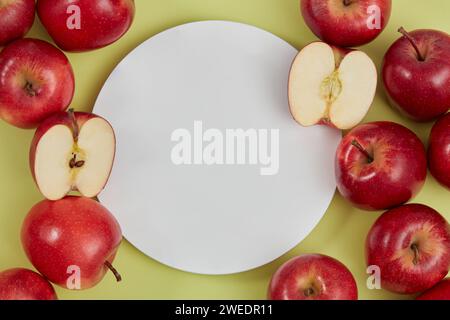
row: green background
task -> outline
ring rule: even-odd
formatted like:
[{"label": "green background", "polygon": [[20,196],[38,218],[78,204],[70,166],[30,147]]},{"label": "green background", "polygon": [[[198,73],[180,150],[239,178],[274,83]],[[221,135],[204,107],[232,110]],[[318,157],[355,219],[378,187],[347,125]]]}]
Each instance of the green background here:
[{"label": "green background", "polygon": [[[346,264],[357,279],[360,299],[412,298],[392,294],[382,290],[367,290],[364,256],[364,243],[367,232],[380,213],[366,212],[353,208],[337,194],[322,221],[306,239],[289,253],[272,263],[249,272],[224,276],[206,276],[190,274],[172,269],[156,262],[142,254],[125,240],[121,246],[115,264],[125,280],[116,284],[111,273],[107,274],[103,281],[94,289],[78,292],[57,288],[58,296],[63,299],[265,299],[269,278],[281,264],[291,257],[304,253],[321,253],[331,255]],[[77,110],[90,111],[104,82],[117,63],[134,48],[148,38],[168,28],[192,21],[207,20],[228,20],[246,23],[265,29],[286,40],[299,49],[316,39],[304,23],[299,11],[299,0],[136,0],[137,11],[133,26],[121,40],[106,48],[87,53],[67,54],[74,68],[76,80],[76,94],[71,106]],[[32,268],[22,250],[19,235],[22,221],[30,208],[42,198],[32,180],[28,164],[28,149],[34,131],[18,129],[0,122],[0,270],[20,266]],[[450,0],[393,0],[393,13],[387,29],[373,43],[361,48],[373,58],[379,69],[382,58],[390,44],[400,36],[396,31],[400,25],[408,30],[431,28],[450,32]],[[381,85],[379,85],[377,96],[365,121],[390,120],[403,124],[416,132],[425,144],[432,124],[417,124],[401,116],[387,104]],[[449,192],[445,190],[429,175],[425,187],[413,201],[432,206],[450,220]],[[28,36],[51,40],[37,19],[34,27]],[[124,114],[129,106],[124,105]]]}]

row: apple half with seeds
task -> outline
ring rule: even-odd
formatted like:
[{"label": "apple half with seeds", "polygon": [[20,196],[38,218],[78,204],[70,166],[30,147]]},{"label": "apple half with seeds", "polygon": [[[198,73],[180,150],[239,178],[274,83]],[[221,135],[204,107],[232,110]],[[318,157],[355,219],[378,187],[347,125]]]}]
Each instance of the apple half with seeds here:
[{"label": "apple half with seeds", "polygon": [[43,122],[36,131],[30,149],[30,165],[33,177],[41,193],[49,200],[59,200],[72,191],[77,191],[86,197],[96,197],[104,187],[109,177],[114,160],[116,139],[113,128],[108,121],[101,117],[91,113],[77,112],[70,111],[57,113]]},{"label": "apple half with seeds", "polygon": [[369,110],[375,96],[377,85],[377,71],[375,65],[369,56],[361,51],[344,49],[332,46],[322,42],[314,42],[303,48],[295,58],[290,71],[288,90],[290,111],[295,120],[303,126],[310,126],[318,124],[325,124],[340,129],[349,129],[359,124]]}]

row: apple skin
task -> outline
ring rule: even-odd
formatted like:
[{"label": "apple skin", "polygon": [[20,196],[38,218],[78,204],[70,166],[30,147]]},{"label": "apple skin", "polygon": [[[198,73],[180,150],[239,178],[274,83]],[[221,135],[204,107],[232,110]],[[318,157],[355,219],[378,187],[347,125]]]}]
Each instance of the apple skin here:
[{"label": "apple skin", "polygon": [[5,45],[12,41],[22,37],[28,32],[34,23],[35,15],[35,0],[12,0],[2,4],[0,0],[0,47]]},{"label": "apple skin", "polygon": [[67,288],[67,279],[71,275],[67,273],[67,268],[72,265],[79,266],[81,273],[81,289],[86,289],[94,286],[101,281],[108,269],[106,262],[112,263],[122,239],[121,229],[113,215],[99,203],[89,198],[69,196],[57,201],[44,200],[35,205],[30,211],[23,223],[21,235],[22,243],[27,256],[36,269],[50,281],[62,287]]},{"label": "apple skin", "polygon": [[410,41],[404,37],[397,40],[389,49],[384,58],[382,69],[382,76],[388,99],[390,103],[404,114],[416,121],[424,122],[432,120],[447,112],[450,107],[450,36],[446,33],[434,30],[417,30],[409,33],[424,56],[425,61],[420,61],[417,53]]},{"label": "apple skin", "polygon": [[[368,43],[375,39],[383,30],[386,26],[390,17],[392,4],[390,0],[350,0],[348,5],[344,4],[345,0],[301,0],[300,4],[301,8],[301,12],[306,23],[316,36],[325,42],[334,45],[344,47],[357,47]],[[381,29],[369,29],[367,25],[367,20],[369,19],[368,8],[374,5],[379,6],[381,15],[380,19],[381,25]]]},{"label": "apple skin", "polygon": [[[381,284],[384,289],[401,294],[411,294],[421,292],[432,287],[440,281],[447,275],[450,265],[450,227],[445,218],[432,208],[419,204],[408,204],[390,210],[381,215],[371,228],[366,239],[366,260],[368,266],[375,265],[379,267],[381,272]],[[417,250],[417,259],[415,262],[415,251],[412,246],[415,245]]]},{"label": "apple skin", "polygon": [[[63,50],[77,52],[88,51],[106,46],[116,41],[124,35],[130,27],[134,18],[135,8],[134,0],[38,0],[37,5],[37,11],[40,19],[46,29],[57,45]],[[81,29],[71,29],[67,28],[67,19],[72,15],[67,13],[69,6],[75,6],[80,7],[81,19],[80,17]]]},{"label": "apple skin", "polygon": [[439,119],[435,124],[432,129],[429,140],[428,156],[430,173],[442,184],[450,190],[450,112]]},{"label": "apple skin", "polygon": [[72,100],[74,93],[74,75],[70,64],[66,56],[58,49],[45,41],[34,39],[20,39],[10,44],[0,52],[0,117],[9,123],[20,128],[35,128],[45,119],[54,113],[65,110]]},{"label": "apple skin", "polygon": [[346,267],[339,261],[331,257],[319,254],[308,254],[296,257],[288,261],[279,268],[273,276],[269,285],[268,296],[269,300],[357,300],[358,296],[357,286],[354,277]]},{"label": "apple skin", "polygon": [[420,295],[420,296],[415,299],[418,300],[450,300],[450,278],[443,280],[433,287]]},{"label": "apple skin", "polygon": [[[365,210],[384,210],[407,202],[418,193],[425,183],[427,172],[427,161],[425,147],[416,135],[408,129],[398,124],[386,121],[362,124],[350,131],[341,142],[337,149],[335,161],[335,169],[337,186],[341,195],[355,206]],[[374,158],[372,162],[356,147],[352,143],[356,141]]]},{"label": "apple skin", "polygon": [[0,272],[0,300],[57,300],[57,296],[53,287],[47,280],[37,273],[27,269],[21,268],[14,268],[16,269],[11,269]]}]

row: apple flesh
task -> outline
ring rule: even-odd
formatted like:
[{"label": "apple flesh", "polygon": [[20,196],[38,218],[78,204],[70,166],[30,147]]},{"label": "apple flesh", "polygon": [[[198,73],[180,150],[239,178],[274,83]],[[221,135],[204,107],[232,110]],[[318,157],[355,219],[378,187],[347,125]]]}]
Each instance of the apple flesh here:
[{"label": "apple flesh", "polygon": [[288,97],[291,114],[298,123],[304,126],[310,126],[318,124],[326,124],[341,129],[348,129],[358,124],[367,113],[373,101],[377,85],[377,70],[372,60],[364,53],[360,51],[339,49],[322,42],[315,42],[302,49],[293,62],[289,77]]},{"label": "apple flesh", "polygon": [[71,110],[67,112],[60,112],[49,118],[41,124],[37,130],[32,141],[30,151],[30,165],[33,177],[40,191],[49,200],[59,200],[72,191],[78,191],[83,195],[91,198],[97,196],[105,186],[112,168],[115,152],[115,137],[113,129],[109,123],[103,118],[91,113],[75,112]]},{"label": "apple flesh", "polygon": [[57,300],[57,296],[53,287],[47,280],[37,273],[27,269],[21,268],[14,268],[16,269],[11,269],[0,272],[0,300]]},{"label": "apple flesh", "polygon": [[106,46],[116,41],[124,35],[130,27],[134,17],[135,9],[134,0],[38,0],[37,5],[37,11],[40,19],[46,29],[57,45],[63,50],[79,52],[91,50]]},{"label": "apple flesh", "polygon": [[390,103],[404,114],[417,121],[423,122],[432,120],[446,113],[450,107],[450,36],[444,32],[433,30],[417,30],[409,33],[401,27],[399,31],[404,35],[392,45],[385,55],[382,70],[383,81]]},{"label": "apple flesh", "polygon": [[316,36],[325,42],[333,45],[345,47],[357,47],[368,43],[375,39],[385,28],[390,18],[392,5],[391,0],[301,0],[301,12],[306,23]]},{"label": "apple flesh", "polygon": [[427,173],[427,160],[424,146],[418,137],[410,130],[396,123],[384,121],[385,122],[374,122],[360,125],[349,132],[341,142],[337,149],[335,161],[335,170],[337,187],[341,195],[356,207],[367,210],[384,210],[400,205],[408,201],[416,195],[424,185]]},{"label": "apple flesh", "polygon": [[444,279],[436,285],[430,289],[423,293],[418,297],[417,296],[416,300],[450,300],[450,279]]},{"label": "apple flesh", "polygon": [[450,114],[448,113],[436,122],[432,129],[429,140],[428,156],[430,172],[441,184],[450,190]]},{"label": "apple flesh", "polygon": [[268,292],[268,298],[271,300],[357,300],[358,295],[356,282],[350,271],[340,262],[333,258],[324,255],[316,254],[309,254],[293,258],[281,266],[276,272],[271,280]]},{"label": "apple flesh", "polygon": [[419,204],[408,204],[390,210],[381,215],[372,227],[367,236],[366,243],[366,254],[367,266],[375,265],[379,267],[381,272],[381,284],[384,289],[403,294],[411,294],[424,291],[434,286],[447,275],[450,265],[450,227],[445,218],[432,208]]},{"label": "apple flesh", "polygon": [[27,33],[34,23],[35,15],[35,0],[0,0],[0,47],[5,45],[12,41],[22,37]]},{"label": "apple flesh", "polygon": [[62,287],[74,289],[67,284],[73,274],[71,267],[79,268],[79,289],[85,289],[95,286],[104,276],[109,268],[113,272],[117,280],[121,280],[120,274],[111,266],[122,239],[121,229],[113,215],[101,204],[89,198],[70,196],[57,201],[44,200],[35,205],[30,211],[24,221],[21,234],[22,243],[27,256],[36,269],[50,281]]},{"label": "apple flesh", "polygon": [[12,125],[22,128],[35,128],[45,119],[51,115],[67,108],[73,98],[74,90],[74,75],[70,64],[66,56],[58,49],[45,41],[34,39],[20,39],[10,44],[0,52],[0,117]]}]

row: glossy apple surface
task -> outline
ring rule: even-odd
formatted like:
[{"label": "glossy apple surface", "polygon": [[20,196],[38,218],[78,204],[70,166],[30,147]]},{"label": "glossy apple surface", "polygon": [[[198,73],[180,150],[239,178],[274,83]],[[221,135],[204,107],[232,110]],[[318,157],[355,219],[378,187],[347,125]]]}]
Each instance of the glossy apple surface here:
[{"label": "glossy apple surface", "polygon": [[14,268],[16,269],[11,269],[0,272],[0,300],[56,300],[57,296],[53,287],[47,280],[37,273],[27,269],[21,268]]},{"label": "glossy apple surface", "polygon": [[3,46],[12,41],[22,37],[27,33],[32,26],[35,18],[35,0],[0,0],[0,47]]},{"label": "glossy apple surface", "polygon": [[441,184],[450,190],[450,112],[438,120],[433,127],[430,136],[429,141],[428,156],[430,172]]},{"label": "glossy apple surface", "polygon": [[335,259],[324,255],[316,254],[309,254],[293,258],[281,266],[272,277],[269,287],[268,294],[268,298],[272,300],[357,300],[358,295],[356,283],[352,274],[342,263]]},{"label": "glossy apple surface", "polygon": [[387,211],[376,221],[367,235],[366,244],[366,260],[368,266],[379,266],[381,273],[381,284],[384,289],[403,294],[411,294],[421,292],[434,286],[447,275],[450,265],[450,228],[445,218],[432,208],[419,204],[408,204]]},{"label": "glossy apple surface", "polygon": [[125,34],[130,27],[134,17],[135,9],[134,0],[38,0],[37,5],[37,11],[40,19],[50,35],[58,46],[65,51],[88,51],[106,46],[116,41]]},{"label": "glossy apple surface", "polygon": [[[73,289],[72,285],[76,285],[76,279],[71,277],[78,268],[80,277],[79,289],[85,289],[95,286],[104,276],[108,269],[117,272],[111,267],[122,238],[120,227],[113,215],[101,204],[89,198],[69,196],[57,201],[44,200],[35,205],[28,214],[23,223],[21,236],[24,249],[30,261],[39,272],[52,282],[66,288]],[[115,274],[119,282],[120,276]]]},{"label": "glossy apple surface", "polygon": [[74,75],[70,64],[65,54],[52,45],[44,41],[35,39],[20,39],[10,44],[0,52],[0,117],[12,125],[22,128],[35,128],[45,119],[55,113],[66,109],[72,100],[74,92]]},{"label": "glossy apple surface", "polygon": [[450,36],[443,32],[435,30],[418,30],[408,33],[403,29],[399,30],[405,34],[391,46],[384,57],[382,72],[384,86],[391,104],[412,119],[423,122],[432,120],[448,111],[450,107]]},{"label": "glossy apple surface", "polygon": [[391,12],[391,0],[301,0],[301,12],[307,25],[309,26],[313,33],[325,42],[333,45],[345,47],[357,47],[368,43],[375,39],[385,28],[389,20]]},{"label": "glossy apple surface", "polygon": [[436,285],[430,289],[426,291],[418,297],[415,299],[420,300],[450,300],[450,279],[444,279]]},{"label": "glossy apple surface", "polygon": [[421,189],[424,184],[427,173],[427,160],[424,146],[417,136],[407,128],[392,122],[382,121],[363,124],[350,131],[341,142],[337,149],[335,163],[336,180],[339,191],[343,197],[359,208],[367,210],[384,210],[405,203],[415,196]]}]

